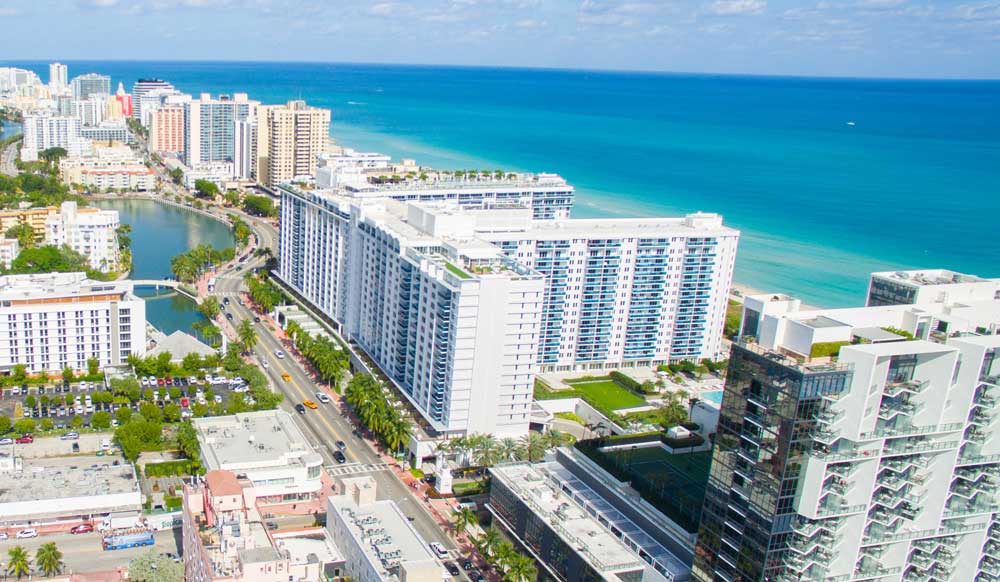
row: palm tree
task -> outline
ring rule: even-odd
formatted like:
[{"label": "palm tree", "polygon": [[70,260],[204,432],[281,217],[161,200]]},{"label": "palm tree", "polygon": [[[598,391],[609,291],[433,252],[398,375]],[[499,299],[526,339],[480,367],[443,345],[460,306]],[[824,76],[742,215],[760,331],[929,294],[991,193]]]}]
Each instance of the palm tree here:
[{"label": "palm tree", "polygon": [[244,319],[240,323],[237,329],[237,335],[245,353],[253,350],[258,340],[257,333],[252,322],[248,319]]},{"label": "palm tree", "polygon": [[35,563],[45,575],[50,577],[61,573],[63,564],[62,562],[63,554],[57,547],[55,543],[51,542],[41,546],[36,553]]},{"label": "palm tree", "polygon": [[488,559],[492,557],[500,544],[502,543],[502,538],[499,532],[494,528],[490,528],[483,533],[475,542],[480,552]]},{"label": "palm tree", "polygon": [[477,445],[474,449],[475,461],[477,465],[484,466],[490,466],[496,463],[499,449],[497,440],[491,435],[477,435],[479,438]]},{"label": "palm tree", "polygon": [[497,456],[499,461],[503,462],[516,460],[519,452],[519,446],[517,440],[513,438],[508,437],[500,440],[498,444]]},{"label": "palm tree", "polygon": [[546,446],[550,449],[566,445],[572,443],[573,439],[572,435],[556,430],[549,430],[543,435],[546,442]]},{"label": "palm tree", "polygon": [[521,555],[516,555],[510,561],[503,576],[504,582],[531,582],[537,579],[538,573],[533,560],[529,557]]},{"label": "palm tree", "polygon": [[18,579],[30,573],[30,559],[26,550],[20,546],[16,546],[8,551],[9,560],[7,568],[7,573],[17,577]]},{"label": "palm tree", "polygon": [[511,543],[502,540],[497,546],[494,551],[494,561],[497,567],[501,572],[506,573],[509,566],[516,558],[518,555]]},{"label": "palm tree", "polygon": [[455,516],[454,530],[458,534],[462,534],[471,525],[477,525],[479,521],[477,513],[468,507],[461,507]]},{"label": "palm tree", "polygon": [[521,449],[523,457],[530,462],[540,461],[544,456],[548,448],[546,440],[542,435],[536,432],[532,432],[521,438]]}]

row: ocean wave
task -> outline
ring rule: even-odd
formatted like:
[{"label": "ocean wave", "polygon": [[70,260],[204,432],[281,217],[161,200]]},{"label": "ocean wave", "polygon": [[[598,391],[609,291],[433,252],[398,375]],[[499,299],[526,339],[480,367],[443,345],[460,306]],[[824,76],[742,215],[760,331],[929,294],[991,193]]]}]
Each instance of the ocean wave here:
[{"label": "ocean wave", "polygon": [[368,105],[367,104],[366,102],[352,101],[347,101],[347,105],[358,106]]}]

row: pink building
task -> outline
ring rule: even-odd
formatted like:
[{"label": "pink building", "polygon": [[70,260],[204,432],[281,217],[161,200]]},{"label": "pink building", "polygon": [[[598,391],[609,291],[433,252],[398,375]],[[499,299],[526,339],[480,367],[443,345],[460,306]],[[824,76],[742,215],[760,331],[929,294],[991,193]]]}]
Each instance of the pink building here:
[{"label": "pink building", "polygon": [[184,110],[181,106],[168,105],[160,108],[152,114],[150,124],[150,133],[149,144],[152,151],[160,152],[179,153],[184,150]]}]

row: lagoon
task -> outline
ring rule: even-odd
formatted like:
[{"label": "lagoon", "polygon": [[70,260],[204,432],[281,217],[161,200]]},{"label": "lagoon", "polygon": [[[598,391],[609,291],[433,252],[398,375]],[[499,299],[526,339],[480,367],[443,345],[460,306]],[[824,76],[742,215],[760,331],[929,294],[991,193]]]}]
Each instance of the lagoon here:
[{"label": "lagoon", "polygon": [[[132,225],[132,238],[133,270],[131,279],[160,279],[172,276],[170,269],[170,259],[200,244],[209,244],[217,248],[232,246],[234,242],[228,225],[198,213],[154,200],[122,199],[95,201],[94,205],[102,208],[119,210],[120,223]],[[173,291],[162,290],[158,293],[153,289],[139,288],[136,294],[146,299],[147,309],[147,321],[167,335],[179,329],[193,334],[192,325],[205,319],[197,310],[193,301]]]}]

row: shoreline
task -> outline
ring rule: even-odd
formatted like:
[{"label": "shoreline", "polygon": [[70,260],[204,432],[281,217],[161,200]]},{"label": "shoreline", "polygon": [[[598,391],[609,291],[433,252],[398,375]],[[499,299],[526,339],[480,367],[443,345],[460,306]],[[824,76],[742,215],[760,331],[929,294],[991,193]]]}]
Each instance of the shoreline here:
[{"label": "shoreline", "polygon": [[[729,295],[730,299],[742,304],[745,297],[755,295],[778,294],[784,292],[768,292],[746,285],[734,281],[731,286],[731,290]],[[823,310],[824,308],[802,302],[800,306],[800,311],[808,311]],[[800,297],[786,293],[785,294],[801,301]]]}]

